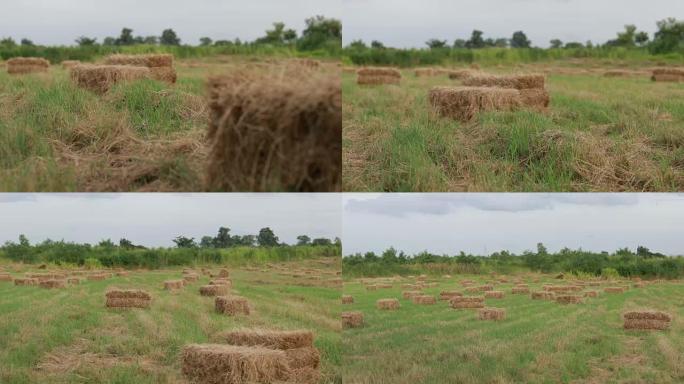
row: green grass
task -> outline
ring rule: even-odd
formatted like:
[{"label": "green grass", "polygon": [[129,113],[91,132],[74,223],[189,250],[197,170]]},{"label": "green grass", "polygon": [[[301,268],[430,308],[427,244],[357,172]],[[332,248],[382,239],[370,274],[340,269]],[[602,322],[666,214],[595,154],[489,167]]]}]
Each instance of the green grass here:
[{"label": "green grass", "polygon": [[[180,369],[179,353],[183,345],[191,343],[217,342],[216,333],[240,327],[266,327],[286,329],[310,329],[316,333],[315,345],[321,351],[323,382],[341,383],[341,348],[339,316],[339,289],[326,283],[339,271],[339,265],[322,258],[306,261],[279,264],[293,269],[314,268],[331,272],[318,281],[280,276],[273,268],[267,271],[230,268],[234,292],[249,299],[254,311],[251,316],[231,317],[214,313],[214,298],[199,296],[199,286],[207,283],[209,278],[205,276],[176,294],[163,290],[163,281],[181,277],[181,270],[134,271],[127,277],[116,277],[103,281],[85,281],[81,284],[63,289],[48,290],[36,287],[19,287],[7,282],[0,282],[0,382],[9,384],[28,383],[184,383]],[[139,288],[149,291],[154,298],[150,309],[123,311],[104,308],[104,292],[110,286]],[[18,265],[5,266],[17,276],[29,269]]]},{"label": "green grass", "polygon": [[[681,305],[682,282],[662,283],[628,291],[623,294],[603,294],[580,305],[560,305],[551,301],[531,300],[529,295],[514,295],[510,293],[512,284],[500,284],[494,289],[506,291],[505,299],[486,299],[486,305],[506,309],[508,318],[498,322],[477,320],[477,310],[452,310],[444,300],[434,305],[418,305],[401,298],[400,283],[395,283],[393,288],[368,291],[359,282],[345,282],[344,293],[354,296],[355,303],[343,305],[343,311],[360,311],[364,313],[366,326],[343,331],[344,360],[343,369],[344,380],[351,383],[524,383],[678,383],[684,381],[684,309]],[[669,312],[675,317],[670,330],[662,332],[626,331],[622,329],[621,313],[627,309],[649,308]],[[442,290],[463,290],[458,281],[466,278],[482,282],[482,277],[461,275],[457,277],[438,279],[438,287],[425,289],[426,294],[436,295]],[[375,308],[375,301],[382,298],[399,298],[402,307],[395,311],[382,311]],[[559,284],[557,279],[545,278],[539,283],[530,285],[532,290],[539,290],[544,283]]]},{"label": "green grass", "polygon": [[[551,94],[551,105],[547,114],[528,111],[483,113],[467,124],[437,117],[428,106],[427,93],[431,86],[461,84],[444,76],[416,78],[411,70],[404,70],[401,86],[361,87],[355,84],[355,74],[343,74],[343,178],[345,191],[664,191],[679,191],[684,185],[684,85],[673,83],[653,83],[646,76],[625,78],[604,78],[598,72],[591,74],[550,74],[546,87]],[[485,68],[489,72],[512,73],[520,68]],[[528,66],[529,71],[539,71],[550,66]]]}]

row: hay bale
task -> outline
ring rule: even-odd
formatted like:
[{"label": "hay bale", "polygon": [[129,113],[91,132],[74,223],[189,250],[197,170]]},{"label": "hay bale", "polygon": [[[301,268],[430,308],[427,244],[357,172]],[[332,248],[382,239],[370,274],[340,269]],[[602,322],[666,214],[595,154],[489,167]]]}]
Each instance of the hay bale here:
[{"label": "hay bale", "polygon": [[460,292],[456,291],[441,291],[439,295],[439,299],[442,300],[449,300],[454,297],[460,297],[464,295]]},{"label": "hay bale", "polygon": [[171,290],[182,289],[185,285],[185,280],[166,280],[168,281],[164,281],[164,289],[167,290]]},{"label": "hay bale", "polygon": [[39,282],[39,286],[43,288],[49,289],[60,288],[66,288],[67,284],[67,281],[63,279],[50,279],[48,280],[44,280]]},{"label": "hay bale", "polygon": [[342,304],[353,304],[354,302],[354,298],[350,295],[342,295]]},{"label": "hay bale", "polygon": [[457,80],[461,80],[467,78],[476,74],[476,72],[469,70],[465,69],[467,70],[457,70],[447,71],[449,79]]},{"label": "hay bale", "polygon": [[544,89],[524,89],[519,91],[522,104],[528,107],[535,108],[539,110],[543,110],[547,108],[550,104],[550,95],[548,91]]},{"label": "hay bale", "polygon": [[47,72],[50,66],[50,62],[42,58],[24,57],[18,57],[7,60],[6,65],[8,74],[25,74],[32,73]]},{"label": "hay bale", "polygon": [[149,308],[152,298],[150,294],[143,290],[132,289],[124,290],[113,288],[109,288],[105,294],[106,300],[105,306],[109,308]]},{"label": "hay bale", "polygon": [[500,299],[504,298],[505,293],[503,292],[505,291],[488,291],[484,293],[485,298],[493,298]]},{"label": "hay bale", "polygon": [[200,276],[196,274],[185,274],[184,276],[183,274],[183,279],[186,283],[190,283],[198,281]]},{"label": "hay bale", "polygon": [[283,350],[288,349],[313,347],[314,336],[313,332],[306,330],[290,330],[286,331],[257,329],[243,329],[239,330],[235,330],[223,333],[218,336],[229,344],[240,346],[263,346],[269,348],[279,349]]},{"label": "hay bale", "polygon": [[653,74],[651,78],[652,81],[667,82],[684,82],[684,68],[657,68],[653,70]]},{"label": "hay bale", "polygon": [[229,293],[230,287],[223,285],[205,285],[200,287],[199,291],[201,296],[216,296],[225,295]]},{"label": "hay bale", "polygon": [[387,76],[392,77],[401,78],[401,72],[395,68],[381,67],[366,67],[364,68],[360,68],[357,72],[358,75],[363,76]]},{"label": "hay bale", "polygon": [[174,56],[170,54],[155,54],[133,55],[114,54],[109,56],[104,59],[104,63],[109,65],[124,66],[130,66],[154,68],[165,67],[173,67]]},{"label": "hay bale", "polygon": [[415,304],[424,305],[431,305],[436,304],[436,300],[434,296],[428,295],[417,295],[412,298],[412,302]]},{"label": "hay bale", "polygon": [[555,297],[555,301],[560,304],[579,304],[583,302],[582,297],[583,296],[573,295],[559,295]]},{"label": "hay bale", "polygon": [[211,117],[208,138],[211,145],[207,175],[207,182],[209,190],[258,192],[265,191],[330,192],[341,190],[341,85],[338,76],[319,74],[304,76],[279,76],[271,74],[257,76],[237,73],[227,77],[216,77],[209,80]]},{"label": "hay bale", "polygon": [[291,369],[297,369],[308,368],[315,369],[319,368],[320,364],[320,352],[316,348],[312,347],[304,347],[300,348],[285,349],[284,351],[288,360],[288,364]]},{"label": "hay bale", "polygon": [[289,380],[291,373],[287,357],[284,351],[260,347],[251,347],[217,344],[192,344],[184,347],[181,354],[182,373],[191,381],[199,383],[207,383],[216,384],[220,383],[231,384],[262,383],[270,383]]},{"label": "hay bale", "polygon": [[435,69],[431,68],[416,68],[414,71],[415,76],[418,77],[429,77],[434,76],[438,73]]},{"label": "hay bale", "polygon": [[342,71],[343,73],[352,74],[352,73],[355,74],[357,70],[355,67],[346,67],[346,66],[342,68]]},{"label": "hay bale", "polygon": [[527,287],[519,286],[515,286],[517,287],[513,287],[511,291],[512,294],[528,294],[530,293],[530,289]]},{"label": "hay bale", "polygon": [[114,274],[117,276],[123,277],[128,276],[129,276],[129,272],[125,271],[118,271]]},{"label": "hay bale", "polygon": [[555,294],[553,292],[545,291],[536,291],[531,293],[531,299],[536,300],[552,300],[555,298]]},{"label": "hay bale", "polygon": [[81,283],[81,278],[75,277],[70,277],[72,278],[67,278],[67,283],[71,285],[77,285]]},{"label": "hay bale", "polygon": [[487,307],[479,309],[478,314],[478,320],[504,320],[506,316],[506,310],[501,308]]},{"label": "hay bale", "polygon": [[364,322],[363,312],[353,311],[355,312],[342,312],[342,324],[343,328],[354,328],[363,326]]},{"label": "hay bale", "polygon": [[12,276],[8,273],[0,273],[0,281],[10,282],[14,281],[13,280]]},{"label": "hay bale", "polygon": [[228,296],[220,296],[216,297],[215,302],[215,308],[217,313],[226,314],[232,316],[240,314],[246,315],[250,315],[251,311],[249,303],[247,299],[240,296],[230,295]]},{"label": "hay bale", "polygon": [[645,311],[631,311],[623,314],[624,322],[624,329],[655,330],[663,330],[668,329],[672,320],[672,315],[659,311],[654,311],[649,310]]},{"label": "hay bale", "polygon": [[357,85],[371,85],[394,84],[399,84],[401,81],[401,73],[396,69],[390,68],[373,67],[375,68],[362,68],[357,71]]},{"label": "hay bale", "polygon": [[641,311],[633,311],[625,312],[622,316],[626,319],[652,320],[666,321],[668,322],[672,321],[672,316],[667,313],[659,311],[647,310],[643,310]]},{"label": "hay bale", "polygon": [[626,290],[626,288],[624,287],[605,287],[604,290],[605,293],[624,293]]},{"label": "hay bale", "polygon": [[652,81],[657,82],[684,82],[684,76],[669,74],[654,74],[651,78]]},{"label": "hay bale", "polygon": [[213,279],[209,281],[209,285],[222,285],[227,286],[230,288],[232,288],[232,280],[225,278],[216,278],[218,279]]},{"label": "hay bale", "polygon": [[380,299],[376,301],[376,307],[381,310],[395,310],[400,308],[399,300],[391,298],[387,298],[389,299]]},{"label": "hay bale", "polygon": [[76,66],[81,64],[82,63],[78,60],[66,60],[61,62],[61,65],[63,69],[70,69]]},{"label": "hay bale", "polygon": [[599,296],[599,292],[598,291],[592,290],[593,291],[588,291],[584,292],[584,297],[593,298],[595,298]]},{"label": "hay bale", "polygon": [[514,75],[500,76],[480,74],[476,74],[463,79],[463,84],[467,86],[478,87],[492,87],[514,89],[518,90],[529,89],[545,89],[545,76],[540,74],[532,74]]},{"label": "hay bale", "polygon": [[[216,277],[223,278],[229,278],[230,276],[230,272],[228,269],[224,268],[222,268],[221,270],[220,268],[218,275],[216,275]],[[213,275],[212,277],[214,277]]]},{"label": "hay bale", "polygon": [[71,69],[70,74],[72,81],[78,86],[96,93],[101,94],[105,93],[111,89],[115,84],[132,81],[151,78],[150,68],[119,65],[77,65]]},{"label": "hay bale", "polygon": [[522,107],[522,102],[519,91],[512,89],[480,87],[449,87],[439,86],[434,87],[429,90],[428,98],[431,105],[440,116],[456,119],[464,122],[472,119],[478,112],[495,111],[511,111]]},{"label": "hay bale", "polygon": [[35,286],[39,284],[39,280],[35,278],[18,278],[14,279],[14,285],[17,286]]},{"label": "hay bale", "polygon": [[402,293],[402,297],[405,299],[411,299],[416,296],[419,296],[423,294],[421,291],[413,290],[411,291],[403,291]]},{"label": "hay bale", "polygon": [[484,308],[484,297],[478,297],[472,296],[474,297],[455,297],[451,298],[450,303],[451,307],[455,309],[472,308]]},{"label": "hay bale", "polygon": [[106,279],[110,276],[106,273],[94,273],[86,276],[86,279],[92,281],[101,281]]},{"label": "hay bale", "polygon": [[377,284],[377,288],[382,289],[389,289],[393,288],[393,285],[391,284]]},{"label": "hay bale", "polygon": [[177,74],[175,69],[171,67],[150,67],[150,77],[155,80],[163,82],[170,84],[175,84],[177,81]]}]

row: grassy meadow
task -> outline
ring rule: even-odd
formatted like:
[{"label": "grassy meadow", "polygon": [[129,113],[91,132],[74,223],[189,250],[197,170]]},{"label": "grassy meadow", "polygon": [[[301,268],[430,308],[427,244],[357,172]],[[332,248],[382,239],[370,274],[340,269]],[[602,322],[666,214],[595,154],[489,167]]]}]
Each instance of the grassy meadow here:
[{"label": "grassy meadow", "polygon": [[[343,73],[343,177],[344,191],[677,191],[684,188],[684,90],[684,84],[652,82],[644,67],[657,64],[577,60],[528,64],[494,65],[482,68],[484,72],[497,74],[548,72],[547,89],[551,95],[551,103],[547,114],[528,111],[482,113],[467,124],[439,117],[430,108],[427,98],[429,87],[440,85],[460,85],[460,80],[451,80],[445,75],[434,77],[416,77],[411,69],[403,69],[401,85],[357,86],[354,73]],[[642,75],[625,77],[602,77],[603,70],[618,68],[644,70]]]},{"label": "grassy meadow", "polygon": [[[216,335],[223,331],[244,327],[283,329],[310,329],[316,333],[315,346],[321,351],[322,383],[341,383],[340,287],[334,280],[340,270],[339,259],[317,258],[312,260],[231,268],[232,292],[248,298],[254,312],[249,316],[231,317],[214,313],[214,297],[200,297],[199,287],[208,283],[209,277],[205,276],[176,293],[163,290],[163,281],[180,278],[182,269],[146,270],[132,270],[128,276],[118,276],[102,281],[84,281],[80,284],[63,289],[45,289],[37,287],[14,286],[11,282],[0,282],[0,382],[9,384],[32,383],[186,383],[180,371],[179,352],[183,346],[190,343],[218,342]],[[114,286],[120,288],[141,288],[153,295],[151,309],[117,310],[107,309],[104,305],[106,288]],[[2,267],[16,278],[29,271],[45,272],[26,265],[5,263]],[[292,278],[293,273],[303,269],[316,269],[318,280],[308,274]],[[220,266],[211,264],[210,269],[217,271]]]},{"label": "grassy meadow", "polygon": [[284,60],[278,57],[235,55],[176,60],[178,84],[170,85],[150,80],[118,84],[105,95],[101,96],[75,86],[70,80],[68,71],[54,64],[48,74],[10,75],[0,66],[0,191],[98,192],[103,191],[121,192],[138,191],[203,191],[208,147],[205,138],[209,120],[206,81],[209,76],[246,68],[267,68]]},{"label": "grassy meadow", "polygon": [[[343,305],[343,311],[361,311],[364,315],[365,327],[345,329],[343,333],[343,374],[346,382],[357,384],[392,383],[574,383],[681,383],[684,379],[684,310],[680,294],[684,287],[681,281],[664,282],[631,289],[621,294],[600,293],[599,298],[586,298],[584,304],[562,305],[547,300],[532,300],[529,295],[511,293],[512,283],[497,284],[494,289],[506,291],[504,299],[485,299],[486,306],[507,309],[506,319],[501,321],[479,321],[476,309],[451,309],[446,301],[439,301],[434,305],[418,305],[402,298],[401,284],[414,280],[385,278],[381,279],[366,279],[367,283],[392,280],[393,288],[367,291],[359,279],[345,282],[344,293],[353,296],[355,303]],[[668,331],[623,331],[621,314],[625,311],[644,308],[666,311],[675,317]],[[432,278],[438,286],[424,289],[424,293],[436,296],[443,290],[464,290],[458,282],[468,278],[479,284],[486,280],[482,275],[460,275],[452,278]],[[402,307],[394,311],[376,309],[375,301],[383,298],[398,298]],[[536,283],[529,283],[531,291],[540,290],[543,284],[563,285],[562,281],[545,275]]]}]

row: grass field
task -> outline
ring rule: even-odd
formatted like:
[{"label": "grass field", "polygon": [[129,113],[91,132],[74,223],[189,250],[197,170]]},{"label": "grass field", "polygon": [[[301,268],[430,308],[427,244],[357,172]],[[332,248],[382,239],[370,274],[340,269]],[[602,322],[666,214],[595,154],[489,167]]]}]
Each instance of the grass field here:
[{"label": "grass field", "polygon": [[[357,384],[384,383],[605,383],[681,383],[684,379],[684,309],[681,298],[682,282],[661,283],[632,289],[622,294],[602,294],[596,299],[587,298],[584,304],[561,305],[551,301],[531,300],[529,295],[511,295],[512,283],[500,284],[494,287],[507,293],[503,299],[486,299],[486,305],[506,309],[508,318],[498,322],[477,320],[477,309],[451,309],[446,301],[438,301],[436,305],[418,305],[401,298],[401,283],[394,281],[393,288],[368,291],[356,280],[345,282],[344,293],[354,296],[355,303],[343,305],[343,311],[363,311],[366,326],[344,330],[343,374],[346,382]],[[623,311],[643,308],[662,310],[675,317],[668,331],[623,331],[621,315]],[[458,282],[466,278],[482,283],[483,278],[475,276],[458,276],[450,279],[435,279],[439,286],[423,290],[428,294],[437,295],[442,290],[464,290]],[[402,307],[395,311],[382,311],[375,308],[375,301],[382,298],[399,298]],[[542,278],[539,283],[530,284],[531,290],[539,290],[544,283],[561,284],[558,279]],[[403,283],[413,282],[403,278]]]},{"label": "grass field", "polygon": [[590,62],[573,64],[560,62],[554,64],[482,68],[486,72],[507,73],[552,71],[547,80],[547,88],[551,94],[551,105],[547,114],[525,111],[484,113],[465,124],[438,117],[429,109],[427,90],[434,85],[459,85],[460,81],[441,77],[415,77],[412,70],[402,70],[402,85],[357,86],[355,74],[343,74],[343,174],[345,191],[676,191],[684,187],[684,83],[652,83],[647,75],[616,78],[602,77],[601,71],[612,67]]},{"label": "grass field", "polygon": [[[175,294],[163,290],[163,281],[181,277],[181,270],[133,271],[126,277],[116,277],[102,281],[84,281],[80,285],[50,290],[34,287],[15,286],[10,282],[0,282],[0,382],[9,384],[30,383],[186,383],[180,372],[179,351],[185,344],[215,342],[216,333],[241,327],[255,327],[281,329],[310,329],[316,333],[315,345],[321,352],[322,382],[341,383],[341,356],[339,288],[332,282],[340,268],[338,259],[325,258],[293,263],[279,263],[274,267],[230,268],[234,292],[249,299],[254,311],[250,316],[231,317],[214,313],[214,298],[199,296],[199,286],[209,283],[207,275]],[[104,292],[110,286],[145,289],[153,295],[152,308],[126,311],[105,309]],[[305,267],[321,271],[318,280],[305,276],[295,278],[283,275],[284,270],[299,271]],[[16,277],[29,269],[15,263],[3,266]]]},{"label": "grass field", "polygon": [[246,68],[256,69],[278,64],[284,60],[260,56],[220,56],[211,58],[178,60],[175,65],[178,75],[178,83],[172,86],[149,80],[116,86],[103,97],[77,87],[70,81],[68,72],[53,64],[50,73],[18,76],[8,75],[4,67],[0,67],[0,191],[35,191],[179,191],[188,192],[205,190],[204,181],[208,146],[205,140],[208,124],[208,117],[206,80],[208,76]]}]

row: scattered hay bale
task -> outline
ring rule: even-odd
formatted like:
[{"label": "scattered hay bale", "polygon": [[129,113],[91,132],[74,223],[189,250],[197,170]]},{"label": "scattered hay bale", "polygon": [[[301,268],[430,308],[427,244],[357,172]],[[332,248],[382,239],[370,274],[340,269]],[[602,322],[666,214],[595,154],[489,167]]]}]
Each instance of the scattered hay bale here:
[{"label": "scattered hay bale", "polygon": [[349,74],[353,73],[355,74],[357,70],[355,67],[343,67],[342,70],[343,73],[347,73]]},{"label": "scattered hay bale", "polygon": [[369,291],[374,291],[378,289],[377,285],[372,284],[370,285],[366,285],[366,290]]},{"label": "scattered hay bale", "polygon": [[128,276],[129,276],[129,272],[125,271],[118,271],[114,274],[117,276],[123,277]]},{"label": "scattered hay bale", "polygon": [[104,59],[104,63],[109,65],[126,66],[146,67],[150,68],[157,67],[173,67],[174,56],[170,54],[155,54],[133,55],[114,54],[109,56]]},{"label": "scattered hay bale", "polygon": [[434,87],[429,90],[428,98],[430,103],[440,116],[456,119],[464,122],[470,120],[480,112],[504,110],[502,111],[511,111],[520,108],[522,104],[519,91],[513,89],[478,87],[449,87],[440,86]]},{"label": "scattered hay bale", "polygon": [[672,318],[670,314],[658,311],[631,311],[623,314],[624,322],[624,329],[656,330],[664,330],[669,328]]},{"label": "scattered hay bale", "polygon": [[476,293],[480,292],[480,291],[479,287],[466,287],[465,290],[466,293]]},{"label": "scattered hay bale", "polygon": [[215,308],[217,313],[226,314],[232,316],[240,314],[246,315],[250,315],[251,311],[249,303],[247,299],[243,297],[231,295],[232,296],[220,296],[216,297],[215,302]]},{"label": "scattered hay bale", "polygon": [[555,297],[556,302],[560,304],[579,304],[583,302],[582,297],[577,295],[559,295]]},{"label": "scattered hay bale", "polygon": [[210,280],[209,285],[222,285],[227,286],[230,288],[232,288],[232,280],[225,278],[216,278],[218,279],[214,279]]},{"label": "scattered hay bale", "polygon": [[377,288],[382,289],[389,289],[393,288],[393,285],[391,284],[377,284]]},{"label": "scattered hay bale", "polygon": [[641,288],[645,287],[645,283],[643,282],[637,282],[633,284],[633,287],[636,288]]},{"label": "scattered hay bale", "polygon": [[183,280],[188,283],[190,283],[198,281],[200,276],[196,274],[187,274],[183,275]]},{"label": "scattered hay bale", "polygon": [[415,76],[418,77],[428,77],[435,76],[441,73],[442,72],[438,70],[433,68],[416,68],[414,71]]},{"label": "scattered hay bale", "polygon": [[460,292],[456,291],[441,291],[439,295],[439,299],[442,300],[449,300],[454,297],[460,297],[464,295]]},{"label": "scattered hay bale", "polygon": [[312,59],[304,58],[300,58],[298,59],[294,59],[290,61],[293,64],[307,68],[311,69],[315,69],[320,67],[321,63],[320,61]]},{"label": "scattered hay bale", "polygon": [[538,300],[552,300],[555,298],[555,294],[553,292],[547,291],[536,291],[531,293],[531,299]]},{"label": "scattered hay bale", "polygon": [[448,75],[449,79],[457,80],[461,80],[470,77],[477,73],[470,70],[451,70],[453,71],[448,71]]},{"label": "scattered hay bale", "polygon": [[453,297],[450,301],[451,307],[455,309],[474,308],[484,308],[484,297]]},{"label": "scattered hay bale", "polygon": [[12,282],[13,280],[12,276],[8,273],[0,273],[0,281]]},{"label": "scattered hay bale", "polygon": [[394,310],[399,309],[400,305],[398,300],[396,299],[389,298],[387,299],[380,299],[376,301],[376,307],[381,310]]},{"label": "scattered hay bale", "polygon": [[357,85],[370,85],[393,84],[399,84],[401,81],[401,73],[397,69],[391,68],[372,67],[374,68],[362,68],[357,71]]},{"label": "scattered hay bale", "polygon": [[99,94],[103,94],[107,92],[117,83],[132,81],[150,78],[151,74],[149,68],[118,65],[78,65],[70,69],[71,80],[78,86]]},{"label": "scattered hay bale", "polygon": [[152,297],[148,292],[141,290],[123,290],[112,288],[105,293],[106,301],[105,306],[109,308],[149,308],[151,303]]},{"label": "scattered hay bale", "polygon": [[93,273],[95,274],[90,274],[86,276],[86,279],[92,281],[101,281],[106,279],[110,276],[106,273]]},{"label": "scattered hay bale", "polygon": [[506,310],[501,308],[487,307],[479,309],[478,314],[478,320],[504,320],[506,315]]},{"label": "scattered hay bale", "polygon": [[513,287],[511,291],[512,294],[528,294],[530,293],[530,289],[527,287],[519,286],[515,286],[517,287]]},{"label": "scattered hay bale", "polygon": [[175,84],[177,81],[177,74],[175,69],[171,67],[150,67],[150,77],[155,80],[171,84]]},{"label": "scattered hay bale", "polygon": [[505,293],[503,292],[505,291],[488,291],[484,293],[485,298],[493,298],[500,299],[504,298]]},{"label": "scattered hay bale", "polygon": [[207,174],[207,189],[225,191],[268,191],[329,192],[341,190],[341,134],[342,130],[341,109],[341,88],[339,77],[324,74],[283,76],[274,74],[257,76],[237,73],[229,76],[211,78],[209,82],[211,118],[208,137],[211,146]]},{"label": "scattered hay bale", "polygon": [[6,65],[8,74],[25,74],[32,73],[47,72],[50,66],[50,62],[42,58],[24,57],[18,57],[7,60]]},{"label": "scattered hay bale", "polygon": [[528,107],[535,108],[542,110],[547,108],[550,104],[550,95],[548,91],[544,89],[524,89],[519,91],[522,104]]},{"label": "scattered hay bale", "polygon": [[82,63],[78,60],[66,60],[61,62],[61,65],[63,69],[70,69],[76,66],[81,64]]},{"label": "scattered hay bale", "polygon": [[575,289],[571,286],[544,286],[544,290],[551,292],[571,292]]},{"label": "scattered hay bale", "polygon": [[284,351],[288,360],[288,364],[291,369],[297,369],[308,368],[317,369],[320,365],[320,352],[316,348],[310,347],[304,347],[300,348],[285,349]]},{"label": "scattered hay bale", "polygon": [[624,287],[605,287],[604,290],[605,293],[622,293],[626,292],[626,288]]},{"label": "scattered hay bale", "polygon": [[218,336],[229,344],[240,346],[262,346],[281,350],[298,348],[313,347],[314,333],[307,330],[292,330],[286,331],[255,329],[241,329],[223,333]]},{"label": "scattered hay bale", "polygon": [[364,322],[363,312],[354,311],[356,312],[342,312],[342,324],[343,328],[354,328],[363,326]]},{"label": "scattered hay bale", "polygon": [[230,287],[223,285],[205,285],[200,287],[199,291],[201,296],[216,296],[225,295],[229,293]]},{"label": "scattered hay bale", "polygon": [[402,297],[405,299],[411,299],[414,297],[419,296],[423,294],[421,291],[403,291],[402,293]]},{"label": "scattered hay bale", "polygon": [[663,82],[684,82],[684,68],[658,68],[653,70],[653,74],[651,78],[652,81]]},{"label": "scattered hay bale", "polygon": [[287,357],[284,351],[260,347],[251,347],[217,344],[192,344],[184,347],[181,354],[182,373],[192,381],[200,383],[216,383],[236,384],[251,383],[270,383],[289,380],[291,373]]},{"label": "scattered hay bale", "polygon": [[72,277],[67,279],[67,283],[71,285],[77,285],[81,283],[81,279],[77,277]]},{"label": "scattered hay bale", "polygon": [[164,289],[167,290],[173,290],[182,289],[185,285],[185,280],[166,280],[168,281],[164,281]]},{"label": "scattered hay bale", "polygon": [[220,269],[218,274],[217,277],[222,278],[229,278],[230,276],[230,271],[227,269],[223,268],[221,269]]},{"label": "scattered hay bale", "polygon": [[592,290],[593,291],[588,291],[584,292],[584,297],[593,298],[595,298],[599,296],[599,292],[598,291]]},{"label": "scattered hay bale", "polygon": [[35,278],[18,278],[14,279],[14,285],[17,286],[35,286],[39,284],[39,280]]},{"label": "scattered hay bale", "polygon": [[424,305],[431,305],[436,303],[436,300],[434,296],[428,295],[417,295],[412,298],[412,302],[415,304]]},{"label": "scattered hay bale", "polygon": [[67,284],[67,281],[62,279],[50,279],[48,280],[44,280],[39,282],[39,286],[43,288],[49,289],[62,288],[66,288]]},{"label": "scattered hay bale", "polygon": [[480,74],[476,74],[463,79],[463,84],[467,86],[478,87],[494,87],[520,90],[527,89],[545,89],[545,76],[540,74],[532,74],[514,75],[500,76]]},{"label": "scattered hay bale", "polygon": [[342,295],[342,304],[353,304],[354,302],[354,298],[350,295]]}]

